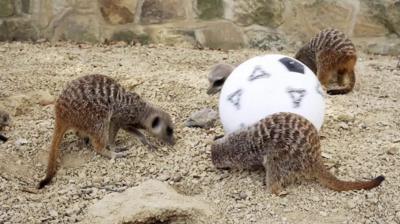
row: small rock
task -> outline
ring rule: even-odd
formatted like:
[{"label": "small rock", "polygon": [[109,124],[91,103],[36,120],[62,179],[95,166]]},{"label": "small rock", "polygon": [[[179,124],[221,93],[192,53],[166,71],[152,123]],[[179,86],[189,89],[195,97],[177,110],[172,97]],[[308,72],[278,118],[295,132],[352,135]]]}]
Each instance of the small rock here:
[{"label": "small rock", "polygon": [[355,208],[356,207],[356,203],[352,200],[350,200],[347,202],[347,206],[350,208]]},{"label": "small rock", "polygon": [[49,213],[51,217],[57,217],[58,216],[58,212],[54,210],[50,210]]},{"label": "small rock", "polygon": [[399,147],[394,145],[391,145],[387,151],[387,154],[392,155],[398,154],[399,150]]},{"label": "small rock", "polygon": [[23,138],[20,138],[16,140],[15,143],[17,146],[21,146],[27,144],[28,142],[28,140]]},{"label": "small rock", "polygon": [[182,180],[182,176],[180,174],[176,174],[172,177],[172,181],[176,182],[180,182]]},{"label": "small rock", "polygon": [[348,124],[347,124],[344,122],[340,122],[339,125],[339,127],[345,130],[348,130],[349,128]]},{"label": "small rock", "polygon": [[354,121],[354,117],[350,116],[351,115],[342,114],[338,116],[337,119],[339,121],[347,123],[350,122]]},{"label": "small rock", "polygon": [[[88,216],[84,223],[151,223],[164,223],[174,222],[170,218],[175,218],[184,223],[211,223],[214,210],[208,203],[197,198],[179,194],[172,187],[165,183],[155,180],[149,180],[136,187],[130,188],[121,193],[112,193],[104,197],[99,201],[95,203],[88,208]],[[148,222],[143,222],[145,220]]]},{"label": "small rock", "polygon": [[242,200],[246,199],[248,196],[246,192],[243,191],[239,193],[239,199]]},{"label": "small rock", "polygon": [[217,120],[218,114],[217,112],[209,108],[206,108],[199,111],[197,111],[191,114],[187,121],[185,125],[188,127],[192,127],[209,128],[213,126],[214,126],[215,121]]},{"label": "small rock", "polygon": [[158,178],[158,180],[162,181],[166,181],[170,179],[170,176],[167,174],[161,174]]}]

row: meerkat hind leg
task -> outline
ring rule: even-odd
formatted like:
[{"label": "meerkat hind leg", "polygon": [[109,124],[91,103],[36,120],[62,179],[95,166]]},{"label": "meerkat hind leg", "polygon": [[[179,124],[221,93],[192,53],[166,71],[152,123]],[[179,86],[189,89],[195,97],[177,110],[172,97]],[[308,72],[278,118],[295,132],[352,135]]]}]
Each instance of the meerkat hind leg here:
[{"label": "meerkat hind leg", "polygon": [[99,135],[92,135],[91,138],[92,143],[97,153],[108,158],[112,159],[125,157],[128,154],[125,152],[115,152],[108,149],[107,150],[108,137],[108,130],[106,129],[107,131],[103,131],[103,133]]}]

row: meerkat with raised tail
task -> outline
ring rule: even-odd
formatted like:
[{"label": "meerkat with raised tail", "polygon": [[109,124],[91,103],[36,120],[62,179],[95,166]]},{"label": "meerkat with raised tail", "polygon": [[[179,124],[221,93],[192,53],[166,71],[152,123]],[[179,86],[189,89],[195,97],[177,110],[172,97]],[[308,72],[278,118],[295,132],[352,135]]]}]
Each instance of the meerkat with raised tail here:
[{"label": "meerkat with raised tail", "polygon": [[315,36],[296,53],[295,58],[309,67],[317,76],[322,85],[327,89],[331,80],[336,81],[341,88],[332,89],[328,89],[327,93],[331,95],[345,94],[351,91],[354,87],[356,79],[354,71],[357,58],[355,46],[349,38],[342,32],[335,29],[329,28],[321,31]]},{"label": "meerkat with raised tail", "polygon": [[235,67],[231,65],[223,63],[218,63],[220,64],[217,64],[212,67],[208,76],[209,86],[207,92],[208,95],[213,95],[221,91],[223,85],[225,81],[232,72],[233,71]]},{"label": "meerkat with raised tail", "polygon": [[115,152],[115,147],[114,140],[119,129],[125,130],[137,136],[143,144],[153,147],[138,129],[144,129],[163,141],[170,144],[174,144],[173,129],[173,125],[169,114],[143,100],[140,96],[135,93],[127,91],[113,79],[103,75],[94,74],[81,77],[70,82],[62,92],[55,104],[55,127],[48,160],[47,172],[45,178],[40,181],[38,188],[42,188],[50,182],[56,172],[57,167],[57,159],[59,152],[59,147],[65,132],[70,129],[77,131],[81,136],[88,136],[96,152],[108,158],[117,158],[125,156],[127,152]]},{"label": "meerkat with raised tail", "polygon": [[318,133],[315,127],[306,119],[299,115],[291,113],[277,113],[263,119],[254,125],[239,130],[217,140],[212,144],[211,151],[211,156],[213,164],[219,169],[234,168],[253,169],[264,168],[265,172],[264,182],[271,193],[278,194],[283,191],[284,186],[291,183],[297,178],[316,178],[320,184],[336,191],[343,191],[365,189],[370,189],[379,186],[384,179],[383,175],[368,181],[343,181],[338,179],[326,169],[322,161],[320,141]]},{"label": "meerkat with raised tail", "polygon": [[[3,128],[10,125],[10,123],[11,119],[9,114],[5,111],[0,110],[0,131],[4,129]],[[6,142],[8,139],[8,138],[1,134],[0,135],[0,141]]]}]

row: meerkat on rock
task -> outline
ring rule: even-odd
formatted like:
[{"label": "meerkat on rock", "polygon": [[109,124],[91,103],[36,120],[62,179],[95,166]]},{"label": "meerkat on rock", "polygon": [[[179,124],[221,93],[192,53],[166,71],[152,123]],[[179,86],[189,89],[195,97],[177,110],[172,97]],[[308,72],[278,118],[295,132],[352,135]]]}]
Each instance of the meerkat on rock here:
[{"label": "meerkat on rock", "polygon": [[[335,29],[330,28],[321,31],[306,44],[296,53],[295,58],[309,67],[317,76],[323,86],[327,89],[327,93],[332,95],[341,94],[345,94],[349,92],[353,89],[356,80],[354,70],[357,58],[355,46],[345,34]],[[331,80],[336,81],[340,87],[335,89],[328,89],[328,85]]]},{"label": "meerkat on rock", "polygon": [[211,156],[213,164],[218,168],[238,168],[249,169],[264,168],[265,172],[265,177],[264,182],[269,190],[273,193],[279,195],[282,191],[284,186],[299,178],[316,178],[320,184],[336,191],[341,191],[365,189],[370,189],[379,186],[385,177],[381,176],[374,179],[366,181],[343,181],[338,179],[326,169],[322,161],[320,141],[318,133],[315,127],[307,120],[299,115],[291,113],[276,113],[260,121],[254,125],[232,133],[215,141],[211,148]]},{"label": "meerkat on rock", "polygon": [[117,158],[125,156],[127,152],[116,152],[114,143],[115,137],[119,129],[122,129],[137,136],[142,143],[148,146],[153,147],[139,130],[140,129],[146,130],[158,138],[169,144],[174,144],[173,129],[173,125],[169,114],[143,100],[135,93],[127,91],[119,84],[114,80],[106,76],[95,74],[81,77],[70,82],[62,92],[55,104],[55,127],[49,155],[46,177],[39,182],[38,189],[42,188],[49,183],[56,172],[57,166],[57,158],[59,154],[59,147],[65,132],[71,129],[77,131],[79,135],[89,137],[92,144],[96,152],[108,158]]}]

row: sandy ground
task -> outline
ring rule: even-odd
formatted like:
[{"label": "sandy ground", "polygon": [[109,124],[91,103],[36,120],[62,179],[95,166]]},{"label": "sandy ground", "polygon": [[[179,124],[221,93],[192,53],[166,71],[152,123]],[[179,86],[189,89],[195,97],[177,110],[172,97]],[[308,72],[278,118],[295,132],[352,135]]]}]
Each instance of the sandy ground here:
[{"label": "sandy ground", "polygon": [[[206,95],[208,69],[216,62],[238,63],[252,56],[266,53],[254,50],[231,51],[227,52],[167,47],[97,46],[80,46],[69,44],[42,44],[0,43],[0,106],[13,114],[13,126],[2,132],[11,139],[0,146],[0,223],[69,223],[82,220],[87,213],[87,207],[107,194],[140,184],[144,180],[154,178],[168,182],[183,194],[200,196],[215,206],[216,223],[400,223],[400,115],[400,70],[396,68],[397,58],[366,55],[360,55],[357,67],[357,86],[352,93],[342,96],[328,96],[325,123],[321,133],[323,150],[326,162],[337,176],[346,180],[371,178],[381,174],[387,177],[382,186],[370,191],[346,192],[338,193],[325,188],[314,182],[305,182],[287,187],[288,195],[281,197],[270,195],[262,185],[262,172],[236,171],[220,171],[213,168],[210,159],[210,141],[215,135],[223,133],[219,122],[214,129],[193,129],[183,126],[186,119],[192,112],[207,107],[216,108],[218,98]],[[129,157],[111,161],[98,155],[89,147],[82,146],[74,135],[70,134],[64,138],[60,168],[52,183],[40,192],[27,192],[27,188],[34,187],[45,174],[48,147],[51,139],[54,121],[53,105],[39,106],[32,97],[36,91],[46,91],[56,97],[68,80],[90,73],[99,73],[108,75],[116,79],[129,89],[138,93],[144,98],[162,107],[172,115],[176,126],[177,143],[173,149],[161,146],[159,152],[153,154],[136,139],[121,131],[117,143],[129,146]],[[294,52],[281,52],[290,55]]]}]

